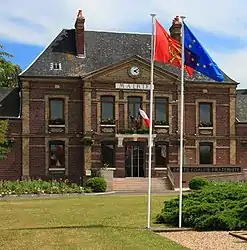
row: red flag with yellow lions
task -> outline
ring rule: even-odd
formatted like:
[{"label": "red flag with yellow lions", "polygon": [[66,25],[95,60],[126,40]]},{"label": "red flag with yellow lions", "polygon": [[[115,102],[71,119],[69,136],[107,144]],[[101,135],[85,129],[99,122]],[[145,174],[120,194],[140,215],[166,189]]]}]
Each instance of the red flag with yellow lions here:
[{"label": "red flag with yellow lions", "polygon": [[[182,50],[181,44],[176,40],[172,38],[159,22],[156,20],[155,44],[154,59],[154,61],[157,61],[167,63],[175,66],[181,68],[182,64],[181,52]],[[187,71],[190,76],[192,76],[194,69],[191,68],[187,66],[185,66],[185,70]]]}]

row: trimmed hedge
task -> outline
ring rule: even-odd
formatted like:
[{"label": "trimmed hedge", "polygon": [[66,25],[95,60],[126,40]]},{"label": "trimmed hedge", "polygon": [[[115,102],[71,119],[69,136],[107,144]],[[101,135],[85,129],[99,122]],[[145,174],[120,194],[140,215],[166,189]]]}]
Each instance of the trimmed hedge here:
[{"label": "trimmed hedge", "polygon": [[[236,230],[247,229],[247,182],[213,182],[201,189],[193,191],[189,194],[183,195],[182,214],[182,223],[184,227],[191,227],[200,230]],[[178,226],[179,206],[179,199],[177,198],[165,202],[160,214],[156,215],[156,223],[168,224],[174,226]]]},{"label": "trimmed hedge", "polygon": [[107,188],[107,184],[104,178],[102,177],[94,177],[89,179],[88,179],[85,184],[85,187],[87,190],[90,189],[93,191],[91,192],[105,192]]},{"label": "trimmed hedge", "polygon": [[71,184],[68,180],[62,181],[58,181],[54,180],[50,181],[34,180],[24,180],[20,181],[19,180],[15,181],[0,181],[0,197],[2,197],[8,195],[13,195],[34,194],[55,194],[76,193],[82,193],[84,192],[84,188],[73,183]]},{"label": "trimmed hedge", "polygon": [[201,177],[194,177],[194,179],[193,177],[189,183],[189,188],[192,190],[198,190],[210,184],[210,181],[208,179]]}]

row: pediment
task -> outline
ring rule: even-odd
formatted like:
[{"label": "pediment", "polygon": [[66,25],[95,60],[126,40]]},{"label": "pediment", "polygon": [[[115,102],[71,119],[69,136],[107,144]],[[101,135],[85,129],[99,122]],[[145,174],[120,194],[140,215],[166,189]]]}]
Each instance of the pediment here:
[{"label": "pediment", "polygon": [[[144,61],[135,57],[135,58],[130,59],[107,67],[94,72],[92,72],[88,75],[84,77],[84,79],[103,82],[138,83],[143,83],[147,84],[150,83],[151,64]],[[154,82],[165,83],[171,82],[172,83],[178,79],[169,73],[155,67],[154,70]]]}]

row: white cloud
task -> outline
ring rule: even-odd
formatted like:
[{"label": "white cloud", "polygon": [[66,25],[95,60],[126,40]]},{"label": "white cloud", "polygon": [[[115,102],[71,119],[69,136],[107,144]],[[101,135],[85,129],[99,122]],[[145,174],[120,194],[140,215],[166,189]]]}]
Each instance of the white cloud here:
[{"label": "white cloud", "polygon": [[226,54],[224,53],[218,52],[214,52],[211,54],[215,57],[214,58],[217,63],[221,68],[225,72],[232,78],[236,81],[240,83],[238,87],[239,88],[247,88],[247,76],[246,72],[247,58],[247,46],[246,48],[237,50],[235,50],[232,52]]},{"label": "white cloud", "polygon": [[[115,30],[128,31],[128,26],[137,31],[141,22],[146,24],[151,21],[150,13],[156,13],[159,20],[164,23],[170,23],[174,16],[179,15],[183,15],[187,16],[187,23],[200,29],[220,35],[230,35],[245,41],[247,46],[247,26],[245,15],[246,17],[247,0],[208,0],[203,2],[196,0],[155,0],[151,1],[145,0],[103,0],[51,0],[34,1],[26,0],[19,1],[13,0],[8,0],[1,4],[0,13],[0,37],[6,39],[29,44],[46,45],[57,35],[62,28],[73,28],[78,9],[82,9],[86,19],[86,28],[100,30]],[[235,50],[233,47],[230,55],[223,54],[216,48],[214,48],[215,59],[231,77],[242,82],[241,87],[247,86],[247,75],[245,75],[245,59],[244,55],[247,55],[247,49],[241,50]],[[25,25],[21,22],[17,23],[10,20],[23,18],[32,23],[32,22],[39,26],[43,26],[44,30]],[[239,60],[243,62],[239,64]]]}]

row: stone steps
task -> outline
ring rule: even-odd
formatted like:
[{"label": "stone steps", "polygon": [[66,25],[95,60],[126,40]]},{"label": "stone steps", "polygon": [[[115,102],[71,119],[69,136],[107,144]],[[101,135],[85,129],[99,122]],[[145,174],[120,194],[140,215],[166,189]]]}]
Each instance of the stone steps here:
[{"label": "stone steps", "polygon": [[[148,178],[114,178],[113,181],[113,189],[114,191],[131,192],[147,192],[148,188]],[[169,180],[166,178],[152,178],[152,183],[151,188],[152,192],[162,193],[168,190],[171,190]]]}]

